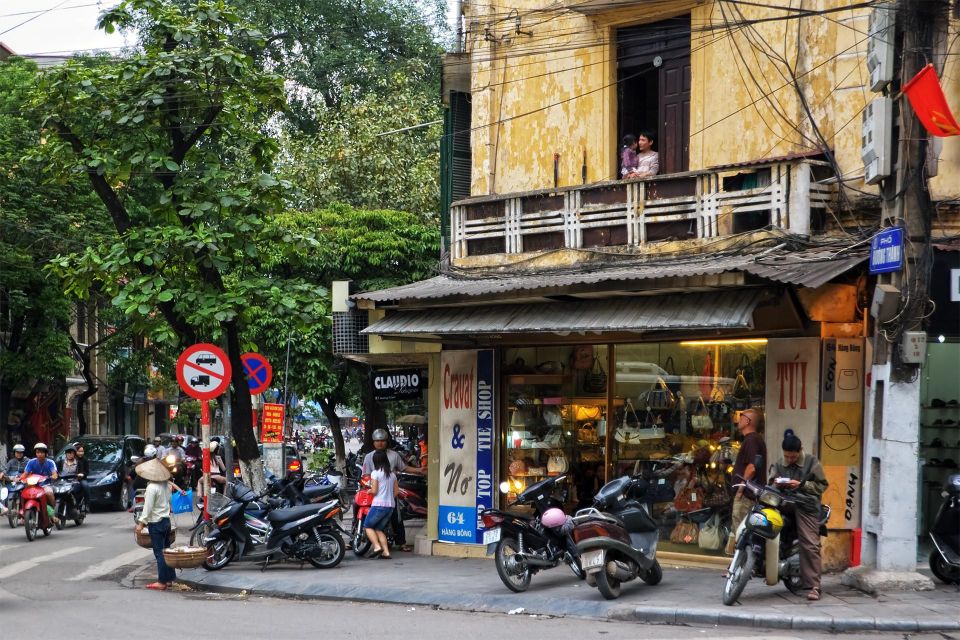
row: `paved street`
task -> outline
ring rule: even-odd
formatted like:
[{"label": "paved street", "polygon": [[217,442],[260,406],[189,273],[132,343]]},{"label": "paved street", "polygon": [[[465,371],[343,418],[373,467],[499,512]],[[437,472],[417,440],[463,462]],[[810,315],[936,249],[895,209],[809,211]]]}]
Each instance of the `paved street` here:
[{"label": "paved street", "polygon": [[[70,527],[28,544],[21,529],[0,528],[0,609],[5,628],[32,629],[44,633],[63,633],[68,627],[70,638],[123,638],[160,620],[176,626],[176,637],[208,640],[225,634],[224,620],[229,620],[229,629],[243,629],[245,637],[333,628],[339,638],[370,638],[389,630],[390,638],[428,638],[518,636],[531,639],[564,637],[735,638],[755,638],[757,634],[744,629],[707,626],[663,626],[573,617],[530,616],[526,612],[515,615],[437,610],[431,607],[317,600],[304,601],[190,591],[181,593],[155,593],[142,588],[153,577],[154,565],[149,551],[133,546],[129,513],[94,513],[81,528]],[[364,567],[377,567],[386,582],[402,578],[411,561],[374,565],[348,556],[341,568],[326,572],[288,568],[270,568],[266,575],[297,575],[314,582],[350,581]],[[845,634],[844,638],[950,638],[950,634],[868,634]],[[773,632],[763,637],[773,640],[835,637],[828,633]],[[364,571],[365,579],[375,584],[378,574]]]}]

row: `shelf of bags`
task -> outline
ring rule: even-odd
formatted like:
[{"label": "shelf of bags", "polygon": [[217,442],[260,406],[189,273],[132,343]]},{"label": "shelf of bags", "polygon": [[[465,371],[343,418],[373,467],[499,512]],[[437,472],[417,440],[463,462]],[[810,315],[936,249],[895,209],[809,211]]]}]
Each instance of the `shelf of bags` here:
[{"label": "shelf of bags", "polygon": [[538,384],[549,385],[556,385],[563,384],[572,380],[571,376],[567,374],[515,374],[506,376],[508,385],[534,385]]},{"label": "shelf of bags", "polygon": [[[606,407],[606,398],[602,397],[574,397],[568,399],[569,404]],[[614,406],[617,407],[623,406],[625,401],[624,398],[614,398]]]}]

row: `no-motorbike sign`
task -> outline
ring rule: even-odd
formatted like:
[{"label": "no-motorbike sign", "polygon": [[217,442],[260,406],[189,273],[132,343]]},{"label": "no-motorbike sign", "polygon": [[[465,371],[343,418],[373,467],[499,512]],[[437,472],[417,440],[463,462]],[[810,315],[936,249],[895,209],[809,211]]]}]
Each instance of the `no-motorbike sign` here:
[{"label": "no-motorbike sign", "polygon": [[217,346],[207,343],[200,343],[187,348],[178,359],[176,367],[177,378],[180,386],[187,395],[199,400],[209,400],[218,396],[226,390],[230,383],[232,371],[230,363],[225,352]]}]

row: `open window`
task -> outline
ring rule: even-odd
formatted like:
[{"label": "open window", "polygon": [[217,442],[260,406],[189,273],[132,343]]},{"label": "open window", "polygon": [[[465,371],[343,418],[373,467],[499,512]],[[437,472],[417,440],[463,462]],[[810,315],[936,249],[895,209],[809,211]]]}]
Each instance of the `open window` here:
[{"label": "open window", "polygon": [[629,133],[636,135],[643,131],[655,132],[658,140],[654,149],[660,154],[660,173],[677,173],[689,170],[690,104],[690,86],[691,82],[690,61],[691,24],[689,14],[659,22],[617,29],[618,97],[618,144],[623,135]]}]

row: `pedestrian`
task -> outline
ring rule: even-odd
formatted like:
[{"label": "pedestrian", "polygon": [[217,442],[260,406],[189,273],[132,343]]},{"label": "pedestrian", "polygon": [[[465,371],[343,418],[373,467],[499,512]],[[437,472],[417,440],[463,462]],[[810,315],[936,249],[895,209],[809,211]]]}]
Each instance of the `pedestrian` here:
[{"label": "pedestrian", "polygon": [[396,479],[396,475],[392,472],[389,458],[386,452],[382,450],[373,451],[372,458],[373,469],[371,475],[369,492],[373,497],[371,508],[364,521],[365,534],[372,544],[371,558],[382,557],[388,559],[392,557],[389,552],[388,543],[384,530],[391,520],[396,504],[396,499],[399,489]]},{"label": "pedestrian", "polygon": [[[756,408],[750,408],[741,412],[737,425],[739,432],[744,436],[734,463],[733,474],[734,484],[739,483],[741,479],[763,481],[763,471],[766,467],[767,454],[765,442],[760,432],[764,425],[763,412]],[[731,527],[725,551],[727,555],[733,555],[735,547],[737,531],[742,521],[750,512],[755,503],[755,496],[743,486],[736,488],[731,511]],[[761,455],[761,463],[759,467],[755,466],[756,455]]]},{"label": "pedestrian", "polygon": [[[374,469],[373,456],[378,451],[384,452],[388,457],[391,470],[396,473],[403,472],[418,475],[426,475],[427,467],[416,468],[407,466],[403,458],[397,451],[388,448],[389,435],[386,429],[379,428],[373,431],[372,436],[374,451],[367,453],[362,462],[361,475],[371,474]],[[412,546],[408,545],[405,536],[405,528],[399,510],[394,509],[391,519],[391,526],[394,533],[394,539],[400,551],[408,552],[412,550]]]},{"label": "pedestrian", "polygon": [[169,546],[168,539],[171,528],[171,509],[170,504],[171,486],[170,481],[172,476],[167,468],[156,458],[137,465],[136,470],[138,475],[148,481],[144,499],[144,507],[136,526],[136,533],[141,534],[144,528],[148,529],[151,540],[152,549],[157,563],[158,575],[157,581],[147,585],[148,590],[165,590],[172,587],[176,576],[175,570],[166,564],[162,551]]},{"label": "pedestrian", "polygon": [[802,450],[802,443],[792,429],[786,429],[782,445],[782,457],[773,465],[770,482],[787,491],[793,498],[793,502],[786,502],[785,511],[794,517],[800,544],[800,574],[804,586],[810,589],[807,598],[811,601],[818,601],[821,597],[821,545],[820,534],[821,500],[823,494],[829,485],[821,464],[815,456]]}]

